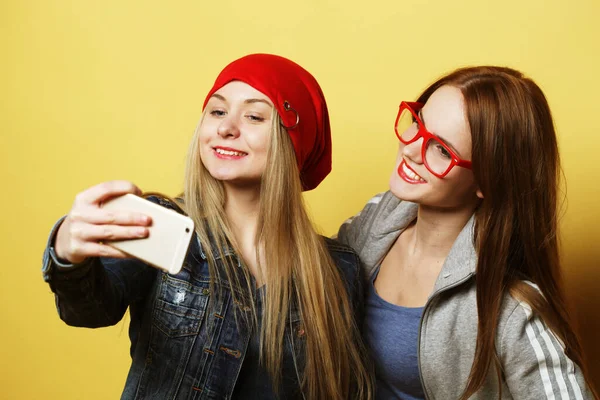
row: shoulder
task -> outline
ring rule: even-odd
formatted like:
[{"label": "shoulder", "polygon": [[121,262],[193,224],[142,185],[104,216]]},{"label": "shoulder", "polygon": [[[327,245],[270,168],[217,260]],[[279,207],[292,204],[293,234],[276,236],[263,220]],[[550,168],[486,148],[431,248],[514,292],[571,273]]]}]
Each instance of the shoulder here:
[{"label": "shoulder", "polygon": [[[533,310],[529,304],[525,301],[518,299],[507,291],[503,299],[502,307],[500,311],[498,326],[498,334],[501,341],[500,346],[500,354],[505,350],[504,345],[517,340],[522,340],[527,338],[527,330],[539,317]],[[528,281],[520,281],[532,288],[541,294],[538,287],[534,284]]]},{"label": "shoulder", "polygon": [[356,255],[355,251],[349,246],[345,244],[334,238],[330,238],[323,236],[322,237],[330,253],[333,253],[343,255],[347,255],[349,254]]},{"label": "shoulder", "polygon": [[371,218],[388,209],[387,205],[391,202],[390,201],[394,203],[391,209],[393,209],[401,202],[389,191],[385,192],[379,193],[369,199],[362,210],[355,215],[349,218],[342,224],[342,228],[347,227],[351,227],[355,229],[359,229]]},{"label": "shoulder", "polygon": [[322,237],[328,250],[334,261],[337,265],[346,268],[354,269],[359,267],[360,261],[358,256],[354,249],[336,239],[326,237]]},{"label": "shoulder", "polygon": [[338,232],[337,238],[343,243],[352,247],[358,254],[366,269],[365,276],[369,276],[376,265],[380,262],[403,229],[413,221],[417,214],[418,208],[417,204],[401,200],[392,193],[388,191],[377,195],[367,202],[362,211],[342,224]]},{"label": "shoulder", "polygon": [[345,280],[351,282],[359,278],[360,270],[360,260],[356,252],[349,246],[340,242],[338,240],[325,237],[322,237],[329,252],[334,262],[342,274]]},{"label": "shoulder", "polygon": [[[336,236],[337,239],[355,249],[360,253],[366,242],[371,228],[375,225],[374,222],[380,215],[385,214],[390,209],[394,209],[400,202],[390,191],[377,194],[367,201],[364,207],[355,215],[349,218],[342,223]],[[387,206],[390,202],[394,203],[391,207]]]},{"label": "shoulder", "polygon": [[[516,297],[508,291],[504,294],[502,306],[500,311],[499,322],[500,333],[506,338],[510,336],[511,332],[515,332],[518,328],[526,328],[526,325],[529,324],[540,317],[527,302]],[[539,294],[543,300],[543,294],[537,285],[529,281],[522,280],[517,282],[517,286],[524,287],[535,294]]]},{"label": "shoulder", "polygon": [[154,193],[149,193],[142,197],[151,202],[172,210],[182,214],[186,214],[185,213],[182,207],[185,205],[183,198],[179,197],[173,198],[159,193],[153,192]]},{"label": "shoulder", "polygon": [[[581,369],[566,355],[565,345],[555,332],[550,328],[542,316],[538,313],[526,302],[506,293],[500,315],[497,337],[497,347],[507,382],[512,394],[519,398],[524,398],[526,393],[532,394],[552,393],[563,398],[589,398],[582,395],[589,394]],[[524,281],[528,285],[539,292],[539,288],[535,285]]]}]

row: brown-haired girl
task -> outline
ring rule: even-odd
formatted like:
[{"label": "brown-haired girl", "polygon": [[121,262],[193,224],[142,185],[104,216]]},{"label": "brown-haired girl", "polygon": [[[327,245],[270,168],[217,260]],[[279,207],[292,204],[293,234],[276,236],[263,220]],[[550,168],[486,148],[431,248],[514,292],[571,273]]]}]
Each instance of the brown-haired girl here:
[{"label": "brown-haired girl", "polygon": [[557,229],[557,217],[560,169],[557,141],[549,106],[540,88],[530,79],[513,69],[496,67],[474,67],[460,69],[440,79],[425,90],[416,102],[401,102],[395,128],[400,144],[396,165],[390,180],[390,191],[371,199],[361,213],[340,227],[338,237],[357,251],[366,267],[368,280],[364,327],[366,340],[376,363],[377,398],[427,399],[590,399],[593,395],[586,377],[584,355],[577,337],[573,332],[563,295]]}]

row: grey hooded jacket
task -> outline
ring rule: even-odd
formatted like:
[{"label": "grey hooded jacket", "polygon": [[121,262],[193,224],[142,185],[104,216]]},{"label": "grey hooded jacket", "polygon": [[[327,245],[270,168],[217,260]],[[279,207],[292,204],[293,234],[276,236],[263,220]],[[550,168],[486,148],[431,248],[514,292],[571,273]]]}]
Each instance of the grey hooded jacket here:
[{"label": "grey hooded jacket", "polygon": [[[477,309],[475,279],[477,257],[473,242],[474,217],[465,226],[454,243],[425,306],[420,327],[418,350],[419,367],[423,388],[427,399],[458,399],[466,386],[474,357],[477,331]],[[502,399],[593,399],[579,367],[565,355],[563,346],[558,338],[532,310],[526,303],[518,301],[507,294],[504,298],[497,329],[496,348],[503,368]],[[388,191],[371,199],[362,211],[342,225],[338,234],[340,241],[354,248],[359,255],[366,271],[365,278],[369,279],[400,234],[417,215],[417,204],[401,201]],[[495,369],[491,368],[484,386],[471,399],[498,399],[499,393]]]}]

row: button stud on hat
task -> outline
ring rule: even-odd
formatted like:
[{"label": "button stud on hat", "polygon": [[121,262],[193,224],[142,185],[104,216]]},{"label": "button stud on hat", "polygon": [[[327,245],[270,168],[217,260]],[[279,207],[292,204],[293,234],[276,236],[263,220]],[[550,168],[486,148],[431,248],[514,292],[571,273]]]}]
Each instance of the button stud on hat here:
[{"label": "button stud on hat", "polygon": [[285,102],[284,100],[283,106],[286,111],[293,111],[296,115],[296,121],[294,125],[290,127],[288,127],[283,124],[282,125],[288,130],[290,130],[295,129],[298,125],[300,121],[300,118],[298,112],[292,107],[291,107],[290,103],[286,100]]}]

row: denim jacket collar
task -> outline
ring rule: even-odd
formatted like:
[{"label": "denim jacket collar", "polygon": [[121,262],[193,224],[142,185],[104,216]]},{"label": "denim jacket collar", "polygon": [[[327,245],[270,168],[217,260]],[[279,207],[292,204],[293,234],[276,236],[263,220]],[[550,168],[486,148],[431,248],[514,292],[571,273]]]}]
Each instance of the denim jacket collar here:
[{"label": "denim jacket collar", "polygon": [[203,260],[207,260],[206,249],[209,245],[211,249],[216,261],[222,259],[222,257],[234,257],[238,266],[241,266],[241,261],[230,242],[227,240],[224,244],[220,251],[219,247],[217,246],[215,238],[212,232],[208,228],[206,221],[203,222],[205,226],[208,237],[208,244],[204,243],[204,244],[200,241],[200,237],[196,234],[196,242],[198,245],[198,251],[200,255]]}]

